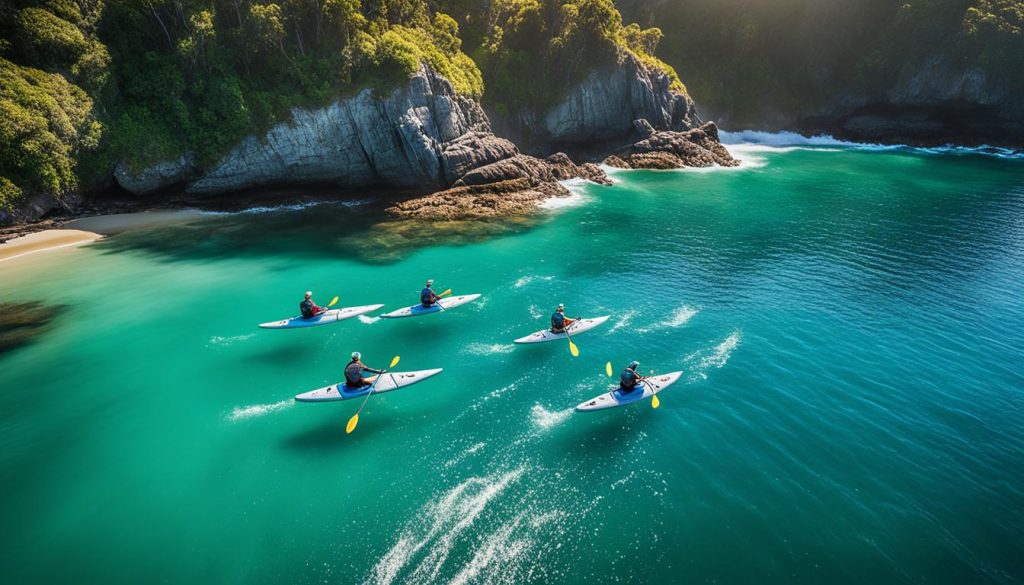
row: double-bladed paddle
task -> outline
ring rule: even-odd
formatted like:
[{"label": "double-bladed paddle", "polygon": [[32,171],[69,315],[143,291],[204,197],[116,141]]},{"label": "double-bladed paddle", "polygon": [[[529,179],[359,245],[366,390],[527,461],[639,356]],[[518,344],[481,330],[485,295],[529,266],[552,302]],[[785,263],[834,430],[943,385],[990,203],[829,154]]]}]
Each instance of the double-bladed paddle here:
[{"label": "double-bladed paddle", "polygon": [[[359,415],[369,398],[374,392],[377,384],[387,370],[385,370],[380,374],[378,374],[359,409],[349,420],[346,427],[346,433],[349,434],[354,431],[358,423]],[[398,364],[401,356],[395,355],[390,364],[389,369]]]},{"label": "double-bladed paddle", "polygon": [[[660,405],[660,400],[657,396],[658,387],[656,384],[649,382],[645,379],[641,379],[641,383],[645,382],[649,384],[652,389],[652,408],[657,409]],[[605,372],[611,378],[613,374],[612,365],[610,361],[606,363]]]}]

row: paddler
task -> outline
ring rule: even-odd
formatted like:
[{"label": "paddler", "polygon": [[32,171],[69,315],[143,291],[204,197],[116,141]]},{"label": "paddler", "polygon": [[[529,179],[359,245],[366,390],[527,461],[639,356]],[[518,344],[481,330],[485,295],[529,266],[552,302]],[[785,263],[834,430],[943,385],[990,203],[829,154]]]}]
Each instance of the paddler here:
[{"label": "paddler", "polygon": [[432,279],[428,279],[425,286],[421,291],[420,297],[422,306],[428,308],[434,305],[440,298],[432,289],[433,281]]},{"label": "paddler", "polygon": [[559,303],[556,311],[551,316],[551,333],[564,333],[567,327],[577,320],[569,318],[564,315],[564,304]]},{"label": "paddler", "polygon": [[644,379],[636,370],[640,366],[639,362],[634,360],[630,362],[628,366],[622,372],[620,376],[620,387],[619,389],[622,394],[627,394],[631,393],[641,386]]},{"label": "paddler", "polygon": [[383,373],[387,370],[379,370],[370,368],[361,362],[361,353],[357,351],[352,353],[350,362],[345,369],[346,388],[357,389],[372,384],[377,376],[364,377],[363,372],[371,372],[378,375]]},{"label": "paddler", "polygon": [[300,310],[303,319],[311,319],[327,311],[327,308],[317,306],[312,299],[312,291],[305,291],[304,299],[300,304]]}]

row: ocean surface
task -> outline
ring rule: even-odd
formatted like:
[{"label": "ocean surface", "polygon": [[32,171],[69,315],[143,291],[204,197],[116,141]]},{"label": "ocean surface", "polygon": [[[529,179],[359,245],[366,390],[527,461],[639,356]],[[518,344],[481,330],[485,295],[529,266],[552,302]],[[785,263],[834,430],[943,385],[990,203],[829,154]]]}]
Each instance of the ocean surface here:
[{"label": "ocean surface", "polygon": [[[42,301],[56,310],[53,322],[29,343],[0,355],[0,578],[3,583],[942,583],[1024,583],[1024,160],[1004,151],[919,150],[809,141],[786,147],[764,143],[765,136],[732,136],[763,142],[730,147],[745,163],[738,169],[614,172],[615,186],[572,184],[573,197],[552,201],[533,222],[430,226],[384,225],[364,206],[328,205],[206,217],[189,223],[127,232],[81,248],[61,250],[0,263],[0,302]],[[292,315],[307,288],[321,304],[340,294],[342,306],[384,303],[389,311],[414,303],[426,277],[458,294],[483,293],[481,300],[442,314],[392,321],[369,316],[307,330],[263,331],[256,324]],[[344,431],[359,402],[295,403],[292,395],[338,381],[353,350],[376,368],[401,355],[398,371],[443,367],[443,374],[418,385],[370,398],[353,435]],[[607,389],[606,361],[620,369],[634,358],[645,372],[685,371],[654,410],[649,401],[596,413],[574,413],[573,406]],[[573,359],[565,342],[516,347],[511,340],[542,328],[560,301],[570,316],[612,315],[606,325],[575,338],[582,355]]]}]

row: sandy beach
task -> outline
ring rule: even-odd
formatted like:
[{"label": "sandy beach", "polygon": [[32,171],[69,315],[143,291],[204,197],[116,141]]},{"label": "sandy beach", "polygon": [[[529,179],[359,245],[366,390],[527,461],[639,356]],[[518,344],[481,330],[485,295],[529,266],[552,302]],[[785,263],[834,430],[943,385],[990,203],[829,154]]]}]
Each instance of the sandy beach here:
[{"label": "sandy beach", "polygon": [[95,241],[103,237],[134,229],[184,222],[205,217],[202,211],[192,209],[182,210],[162,210],[120,214],[102,215],[77,219],[66,222],[58,229],[49,229],[14,238],[0,244],[0,262],[44,251],[82,245]]},{"label": "sandy beach", "polygon": [[100,233],[76,229],[52,229],[15,238],[0,245],[0,262],[44,251],[49,250],[81,245],[94,241],[103,237]]}]

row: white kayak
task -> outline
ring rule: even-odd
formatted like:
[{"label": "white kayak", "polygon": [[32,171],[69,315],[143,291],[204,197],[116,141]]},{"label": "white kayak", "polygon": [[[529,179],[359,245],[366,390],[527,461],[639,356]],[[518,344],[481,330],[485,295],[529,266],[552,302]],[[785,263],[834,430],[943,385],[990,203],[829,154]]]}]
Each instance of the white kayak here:
[{"label": "white kayak", "polygon": [[635,389],[627,394],[622,394],[618,387],[611,391],[579,404],[576,408],[577,412],[593,411],[623,406],[638,402],[650,397],[656,392],[660,392],[677,381],[684,373],[680,371],[663,374],[649,376],[642,382],[643,390]]},{"label": "white kayak", "polygon": [[431,307],[423,307],[422,304],[418,304],[381,315],[382,318],[398,318],[411,317],[435,313],[454,308],[473,301],[479,298],[482,294],[469,294],[456,296],[446,297],[439,300]]},{"label": "white kayak", "polygon": [[[568,326],[567,330],[569,335],[574,336],[590,330],[602,324],[608,320],[611,316],[602,316],[600,317],[579,319]],[[539,343],[563,339],[567,336],[565,332],[557,333],[553,333],[549,328],[537,332],[527,336],[516,339],[513,343],[520,344],[524,344]]]},{"label": "white kayak", "polygon": [[333,323],[377,310],[385,306],[381,304],[368,305],[335,309],[331,309],[321,314],[309,319],[299,316],[287,319],[260,324],[258,327],[268,329],[285,329],[309,327]]},{"label": "white kayak", "polygon": [[[343,382],[296,395],[294,400],[305,402],[321,402],[345,400],[362,397],[370,392],[371,384],[358,388],[349,388]],[[442,368],[405,372],[388,372],[384,374],[373,390],[374,394],[392,391],[421,382],[442,372]]]}]

